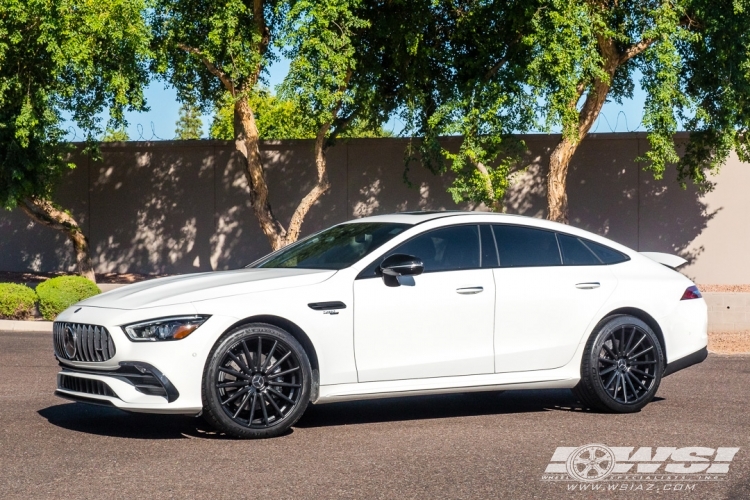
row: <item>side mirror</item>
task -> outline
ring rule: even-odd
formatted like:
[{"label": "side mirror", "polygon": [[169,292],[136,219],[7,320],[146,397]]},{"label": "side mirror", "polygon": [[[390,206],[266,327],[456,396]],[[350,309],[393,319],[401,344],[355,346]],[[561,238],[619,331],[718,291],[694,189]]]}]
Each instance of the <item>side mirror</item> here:
[{"label": "side mirror", "polygon": [[379,268],[383,278],[384,282],[387,286],[399,286],[398,277],[403,276],[415,276],[421,274],[424,269],[423,262],[418,258],[413,256],[401,254],[395,254],[388,257],[382,261]]}]

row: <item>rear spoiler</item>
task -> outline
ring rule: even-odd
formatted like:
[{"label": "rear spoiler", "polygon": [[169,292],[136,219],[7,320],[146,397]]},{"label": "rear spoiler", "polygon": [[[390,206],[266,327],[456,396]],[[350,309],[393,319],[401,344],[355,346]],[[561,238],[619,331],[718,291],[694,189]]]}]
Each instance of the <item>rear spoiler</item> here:
[{"label": "rear spoiler", "polygon": [[672,254],[653,252],[640,252],[640,254],[650,259],[675,270],[681,266],[687,263],[687,261],[681,257]]}]

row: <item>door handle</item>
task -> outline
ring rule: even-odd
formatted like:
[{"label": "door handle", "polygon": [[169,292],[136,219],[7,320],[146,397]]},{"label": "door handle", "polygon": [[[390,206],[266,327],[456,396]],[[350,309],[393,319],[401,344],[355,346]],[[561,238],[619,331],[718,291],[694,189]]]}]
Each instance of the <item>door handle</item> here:
[{"label": "door handle", "polygon": [[473,287],[465,287],[456,289],[456,292],[460,294],[475,294],[480,293],[484,290],[482,286],[475,286]]},{"label": "door handle", "polygon": [[577,283],[575,286],[579,289],[594,289],[600,287],[600,283],[598,282],[585,282],[581,283]]}]

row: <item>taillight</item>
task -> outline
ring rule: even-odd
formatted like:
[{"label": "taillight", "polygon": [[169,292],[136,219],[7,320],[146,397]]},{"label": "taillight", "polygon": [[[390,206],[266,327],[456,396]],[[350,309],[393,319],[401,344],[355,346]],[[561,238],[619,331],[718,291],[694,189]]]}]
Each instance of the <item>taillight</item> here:
[{"label": "taillight", "polygon": [[689,286],[685,291],[682,296],[680,300],[686,300],[702,298],[702,296],[697,286]]}]

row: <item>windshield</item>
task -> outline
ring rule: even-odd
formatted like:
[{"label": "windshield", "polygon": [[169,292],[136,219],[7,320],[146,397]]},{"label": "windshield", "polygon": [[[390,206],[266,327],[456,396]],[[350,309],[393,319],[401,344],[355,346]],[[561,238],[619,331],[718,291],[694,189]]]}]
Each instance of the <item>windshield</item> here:
[{"label": "windshield", "polygon": [[383,223],[350,223],[335,226],[290,245],[275,253],[249,266],[256,268],[301,268],[339,270],[348,267],[408,228],[409,224]]}]

